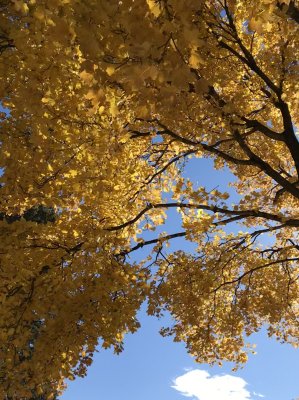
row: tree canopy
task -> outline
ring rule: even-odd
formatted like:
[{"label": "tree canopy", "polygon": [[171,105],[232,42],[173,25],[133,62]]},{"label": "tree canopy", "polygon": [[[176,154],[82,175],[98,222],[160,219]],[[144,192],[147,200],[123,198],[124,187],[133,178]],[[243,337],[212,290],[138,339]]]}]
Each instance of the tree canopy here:
[{"label": "tree canopy", "polygon": [[[3,110],[0,116],[1,153],[0,204],[0,322],[1,326],[0,365],[0,396],[15,399],[31,399],[34,395],[53,400],[56,391],[62,390],[64,380],[84,375],[98,343],[104,348],[114,347],[116,354],[122,350],[124,334],[138,330],[137,310],[146,299],[149,314],[158,316],[166,310],[173,316],[173,326],[162,329],[162,334],[184,342],[197,361],[211,363],[229,360],[239,364],[245,362],[250,349],[246,338],[266,325],[269,334],[297,346],[299,337],[299,264],[299,189],[298,92],[299,6],[295,0],[111,0],[1,0],[0,5],[0,98]],[[231,191],[210,190],[196,184],[182,172],[191,158],[212,158],[216,169],[229,168],[234,177],[232,184],[238,194],[238,199],[231,200]],[[183,223],[180,231],[162,233],[168,209],[176,209]],[[193,242],[197,250],[193,252],[171,250],[171,241],[178,236]],[[146,260],[132,262],[132,254],[140,248],[148,249]],[[158,228],[160,233],[147,233]]]}]

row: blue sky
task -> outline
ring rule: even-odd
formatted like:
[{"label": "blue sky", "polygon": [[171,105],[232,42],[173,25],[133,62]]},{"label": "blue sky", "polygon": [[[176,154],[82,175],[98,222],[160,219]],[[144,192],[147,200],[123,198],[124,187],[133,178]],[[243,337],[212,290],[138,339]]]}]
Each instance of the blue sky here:
[{"label": "blue sky", "polygon": [[[138,315],[142,326],[139,331],[133,335],[128,335],[125,340],[125,350],[117,357],[112,351],[99,349],[99,353],[95,354],[93,365],[89,368],[87,377],[70,382],[65,393],[61,396],[61,400],[181,400],[187,397],[197,400],[295,400],[299,395],[299,351],[288,345],[283,345],[272,339],[268,339],[265,332],[261,332],[252,337],[251,342],[257,344],[257,355],[252,355],[244,368],[236,372],[232,372],[233,365],[227,363],[222,367],[196,364],[192,357],[188,355],[183,343],[174,343],[171,338],[162,338],[158,332],[163,325],[163,321],[146,315],[144,306]],[[210,160],[204,159],[193,161],[187,166],[185,174],[200,185],[206,185],[209,191],[219,185],[218,190],[228,190],[228,183],[232,177],[227,171],[215,171]],[[168,233],[174,233],[177,229],[178,223],[171,211],[167,225]],[[185,248],[184,242],[177,238],[172,248]],[[168,325],[169,317],[164,316],[164,325]]]},{"label": "blue sky", "polygon": [[[207,371],[211,376],[207,379],[201,379],[195,373],[189,380],[181,385],[181,389],[189,390],[189,393],[196,394],[198,383],[203,388],[211,389],[216,386],[215,375],[225,375],[219,387],[219,398],[212,397],[204,398],[195,396],[191,398],[202,400],[226,400],[227,382],[232,380],[227,375],[242,378],[246,389],[252,395],[245,397],[240,390],[237,397],[227,397],[227,400],[254,400],[258,399],[273,400],[291,400],[299,396],[299,361],[298,352],[289,345],[282,345],[273,340],[269,340],[263,332],[252,338],[257,345],[257,355],[251,356],[247,364],[243,369],[236,372],[231,371],[232,365],[225,364],[222,368],[196,364],[186,351],[183,343],[175,343],[169,338],[162,338],[158,332],[163,323],[152,317],[147,317],[142,309],[140,319],[142,326],[138,332],[133,335],[128,335],[125,341],[125,350],[118,357],[108,350],[101,350],[95,356],[93,365],[89,369],[87,377],[69,383],[68,388],[60,400],[157,400],[184,400],[182,392],[173,388],[175,379],[195,370]],[[236,381],[231,381],[229,387],[239,389]],[[255,392],[265,397],[254,395]]]}]

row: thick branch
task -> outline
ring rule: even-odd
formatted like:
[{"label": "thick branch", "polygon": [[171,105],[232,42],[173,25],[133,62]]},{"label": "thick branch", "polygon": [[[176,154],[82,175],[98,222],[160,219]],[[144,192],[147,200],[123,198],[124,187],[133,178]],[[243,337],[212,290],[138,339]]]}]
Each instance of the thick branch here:
[{"label": "thick branch", "polygon": [[219,156],[225,160],[232,163],[240,165],[254,165],[254,163],[249,159],[238,159],[234,157],[233,157],[226,153],[209,145],[205,144],[202,143],[201,145],[203,149],[204,149],[213,154],[215,154]]},{"label": "thick branch", "polygon": [[161,208],[178,208],[195,209],[199,209],[213,212],[214,213],[220,213],[225,215],[240,216],[240,218],[260,218],[273,221],[280,222],[284,222],[286,226],[299,227],[299,220],[291,218],[287,220],[284,218],[274,214],[253,209],[251,210],[232,210],[221,207],[214,205],[209,206],[202,204],[195,204],[176,202],[174,203],[167,203],[149,204],[142,210],[132,219],[121,224],[116,226],[105,228],[109,231],[114,231],[122,229],[128,226],[133,224],[142,218],[149,210]]},{"label": "thick branch", "polygon": [[236,139],[240,146],[247,155],[251,161],[269,176],[273,179],[290,193],[295,197],[299,199],[299,190],[279,173],[271,167],[268,163],[263,160],[253,152],[242,137],[239,132],[235,131],[235,135]]},{"label": "thick branch", "polygon": [[[234,34],[236,41],[244,55],[239,54],[234,48],[222,40],[220,40],[220,46],[228,50],[232,54],[236,56],[240,61],[246,65],[260,77],[277,96],[278,100],[274,105],[280,110],[283,119],[284,129],[283,136],[269,129],[261,124],[257,121],[250,121],[246,120],[248,126],[256,127],[260,131],[270,138],[277,140],[281,140],[285,142],[293,158],[298,176],[299,178],[299,143],[295,135],[291,117],[287,104],[281,99],[282,93],[282,88],[277,86],[260,68],[251,52],[245,46],[239,36],[233,20],[233,18],[227,6],[226,11],[229,20],[229,24]],[[296,19],[299,19],[299,11],[295,6],[295,2],[291,0],[289,6],[278,1],[277,6],[281,9],[287,8],[286,14]]]},{"label": "thick branch", "polygon": [[274,131],[265,125],[264,125],[260,122],[256,120],[250,120],[245,117],[241,119],[246,123],[246,128],[253,128],[257,131],[258,131],[262,133],[268,137],[274,140],[285,142],[285,138],[283,134],[284,133],[279,133]]},{"label": "thick branch", "polygon": [[294,131],[294,129],[291,116],[288,105],[282,100],[280,100],[277,104],[281,112],[283,120],[284,130],[285,142],[288,147],[294,161],[297,173],[298,178],[299,176],[299,143]]},{"label": "thick branch", "polygon": [[[231,162],[235,164],[244,165],[253,165],[252,161],[248,159],[238,159],[214,147],[215,146],[217,146],[217,143],[213,146],[203,143],[199,141],[193,141],[187,138],[183,137],[167,128],[163,123],[156,119],[154,120],[149,121],[151,122],[155,122],[156,123],[163,128],[163,131],[157,131],[156,133],[161,135],[165,134],[185,144],[195,146],[202,147],[203,149],[208,151],[219,156],[227,161]],[[136,136],[136,131],[133,132],[135,132],[134,139]],[[143,136],[142,132],[141,135]]]}]

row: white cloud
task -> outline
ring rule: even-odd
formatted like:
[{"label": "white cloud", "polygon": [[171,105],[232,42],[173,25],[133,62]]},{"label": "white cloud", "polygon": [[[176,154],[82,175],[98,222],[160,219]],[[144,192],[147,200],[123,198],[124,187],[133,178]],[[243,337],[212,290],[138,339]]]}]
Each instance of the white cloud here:
[{"label": "white cloud", "polygon": [[[250,393],[246,388],[247,382],[242,378],[226,374],[227,375],[217,375],[211,376],[207,371],[198,369],[189,371],[175,379],[172,387],[178,391],[183,395],[189,397],[193,397],[199,400],[254,400]],[[258,394],[253,393],[253,397]],[[262,395],[258,395],[259,397],[263,397]]]}]

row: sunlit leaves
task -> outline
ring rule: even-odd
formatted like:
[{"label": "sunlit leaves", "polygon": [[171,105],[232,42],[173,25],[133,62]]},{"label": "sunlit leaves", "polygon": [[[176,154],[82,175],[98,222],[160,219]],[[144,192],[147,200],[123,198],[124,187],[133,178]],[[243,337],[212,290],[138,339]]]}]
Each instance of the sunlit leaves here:
[{"label": "sunlit leaves", "polygon": [[[63,389],[63,379],[84,376],[98,343],[104,348],[113,347],[116,353],[122,351],[124,334],[138,330],[136,313],[143,301],[148,298],[150,314],[160,314],[165,309],[171,312],[175,322],[172,329],[162,331],[186,342],[189,351],[200,361],[211,362],[229,360],[239,363],[246,361],[245,338],[267,323],[270,334],[297,345],[298,336],[298,192],[299,150],[294,128],[298,123],[298,35],[295,16],[288,1],[189,1],[124,0],[119,2],[58,0],[34,1],[15,0],[2,5],[0,19],[0,88],[1,104],[10,112],[1,114],[1,238],[0,307],[1,335],[1,395],[29,399],[32,393],[48,394],[46,388]],[[217,170],[227,166],[234,175],[234,192],[220,190],[216,181],[204,188],[200,178],[207,172],[194,170],[198,184],[185,177],[184,168],[190,157],[211,157]],[[154,231],[167,220],[167,209],[177,210],[183,232],[159,232],[149,240],[146,231]],[[195,253],[171,252],[171,239],[182,236],[193,243]],[[154,246],[139,264],[132,263],[131,251]]]}]

